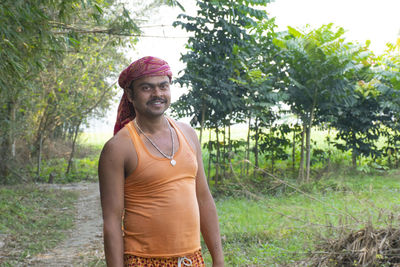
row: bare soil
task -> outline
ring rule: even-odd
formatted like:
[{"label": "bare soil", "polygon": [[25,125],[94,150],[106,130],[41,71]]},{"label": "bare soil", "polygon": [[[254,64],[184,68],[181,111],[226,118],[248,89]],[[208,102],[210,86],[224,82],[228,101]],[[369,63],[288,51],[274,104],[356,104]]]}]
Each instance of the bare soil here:
[{"label": "bare soil", "polygon": [[79,193],[79,197],[76,206],[76,212],[74,228],[68,232],[68,238],[56,247],[45,253],[36,255],[26,260],[26,266],[55,266],[59,267],[70,266],[105,266],[104,259],[102,229],[102,220],[98,183],[81,183],[71,185],[42,185],[46,187],[51,187],[68,190],[73,190]]}]

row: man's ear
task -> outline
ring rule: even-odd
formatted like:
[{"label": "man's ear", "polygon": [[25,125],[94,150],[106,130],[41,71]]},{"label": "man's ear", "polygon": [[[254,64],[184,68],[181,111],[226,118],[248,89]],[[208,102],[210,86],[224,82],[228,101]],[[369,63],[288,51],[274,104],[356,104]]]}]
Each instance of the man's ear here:
[{"label": "man's ear", "polygon": [[132,102],[134,98],[133,88],[128,88],[123,90],[125,91],[125,92],[127,96],[129,101]]}]

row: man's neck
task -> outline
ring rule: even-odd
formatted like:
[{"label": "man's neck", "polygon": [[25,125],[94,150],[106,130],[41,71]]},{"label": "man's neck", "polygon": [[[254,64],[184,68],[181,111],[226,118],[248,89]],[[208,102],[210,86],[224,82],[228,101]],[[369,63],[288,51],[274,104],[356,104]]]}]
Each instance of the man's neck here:
[{"label": "man's neck", "polygon": [[157,132],[165,130],[168,126],[167,125],[167,120],[165,116],[163,115],[156,117],[151,118],[143,117],[139,115],[135,118],[138,125],[144,132],[151,134],[157,133]]}]

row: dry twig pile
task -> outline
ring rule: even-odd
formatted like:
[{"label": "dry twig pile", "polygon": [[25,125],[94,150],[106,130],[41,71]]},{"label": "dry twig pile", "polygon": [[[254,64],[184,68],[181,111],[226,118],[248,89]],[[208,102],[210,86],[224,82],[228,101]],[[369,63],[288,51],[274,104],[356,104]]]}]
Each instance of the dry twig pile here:
[{"label": "dry twig pile", "polygon": [[313,266],[400,266],[400,229],[395,229],[390,226],[385,229],[374,229],[370,223],[368,226],[363,229],[340,236],[337,240],[327,240],[316,249],[320,253],[314,252],[311,260]]}]

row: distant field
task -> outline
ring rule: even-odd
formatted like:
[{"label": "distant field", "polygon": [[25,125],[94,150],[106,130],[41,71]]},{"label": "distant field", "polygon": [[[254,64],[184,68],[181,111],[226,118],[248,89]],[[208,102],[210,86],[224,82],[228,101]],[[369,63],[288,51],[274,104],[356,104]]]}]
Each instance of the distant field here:
[{"label": "distant field", "polygon": [[[103,145],[106,141],[112,137],[112,132],[82,132],[79,137],[79,141],[84,144],[93,145]],[[239,124],[231,126],[231,139],[234,140],[240,140],[238,139],[246,140],[248,131],[246,124]],[[328,134],[328,131],[314,129],[312,132],[312,138],[318,145],[322,145],[326,146],[326,141],[325,139]],[[206,129],[203,132],[202,140],[204,144],[204,142],[208,142],[210,135],[210,130]],[[214,140],[216,139],[215,131],[211,131],[211,139]],[[330,132],[331,139],[333,139],[335,132]],[[223,135],[222,133],[218,136],[222,142]],[[196,131],[198,136],[200,135],[200,131],[197,129]],[[292,138],[291,133],[287,138]],[[223,131],[223,127],[218,130]],[[228,131],[225,136],[228,137]]]},{"label": "distant field", "polygon": [[79,143],[84,144],[98,148],[99,147],[100,148],[112,137],[112,133],[105,132],[89,133],[85,133],[85,132],[80,134],[79,139],[78,138]]}]

